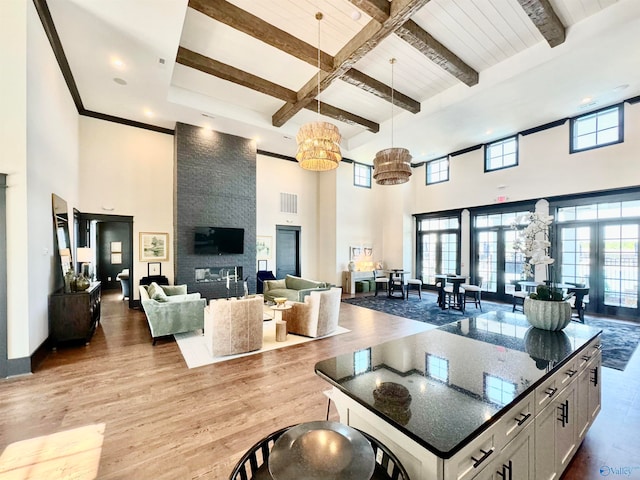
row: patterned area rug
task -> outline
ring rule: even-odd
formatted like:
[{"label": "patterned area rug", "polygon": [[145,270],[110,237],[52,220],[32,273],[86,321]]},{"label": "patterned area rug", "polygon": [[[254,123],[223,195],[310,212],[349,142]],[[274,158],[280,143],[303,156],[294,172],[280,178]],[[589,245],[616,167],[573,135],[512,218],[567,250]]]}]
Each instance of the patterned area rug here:
[{"label": "patterned area rug", "polygon": [[[437,306],[435,294],[423,292],[422,298],[412,295],[406,300],[389,298],[385,296],[366,296],[344,299],[343,301],[350,304],[383,312],[401,317],[420,321],[438,326],[444,325],[457,320],[465,316],[472,316],[481,312],[470,304],[464,315],[459,311],[442,310]],[[585,323],[603,330],[602,338],[603,342],[603,366],[623,371],[640,341],[640,326],[623,322],[590,316],[585,314]],[[483,312],[496,311],[512,312],[512,305],[508,304],[482,301]]]}]

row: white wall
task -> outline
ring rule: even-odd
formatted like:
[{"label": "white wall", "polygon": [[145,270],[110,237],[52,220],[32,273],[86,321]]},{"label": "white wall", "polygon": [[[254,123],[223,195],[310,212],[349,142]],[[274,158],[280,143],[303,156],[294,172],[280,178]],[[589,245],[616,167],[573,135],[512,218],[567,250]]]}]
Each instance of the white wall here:
[{"label": "white wall", "polygon": [[452,209],[494,204],[497,195],[506,195],[509,202],[536,199],[551,196],[619,188],[640,185],[640,169],[637,165],[637,156],[640,149],[640,105],[625,104],[625,137],[623,143],[569,155],[569,121],[561,126],[519,138],[520,157],[518,166],[484,174],[484,148],[451,159],[450,170],[450,181],[425,187],[424,166],[413,170],[418,181],[412,181],[412,213],[424,213]]},{"label": "white wall", "polygon": [[169,232],[169,260],[162,263],[162,272],[173,284],[174,272],[173,243],[174,205],[174,159],[173,136],[83,116],[80,121],[80,202],[77,207],[81,212],[86,213],[133,216],[133,274],[132,287],[134,298],[139,298],[137,287],[140,278],[147,275],[147,262],[139,262],[139,232]]},{"label": "white wall", "polygon": [[9,2],[3,4],[0,19],[0,38],[4,44],[12,47],[0,49],[0,60],[3,70],[0,80],[0,88],[3,93],[0,111],[3,154],[0,158],[0,170],[8,175],[7,206],[8,237],[7,241],[8,359],[28,358],[48,337],[48,294],[53,290],[53,275],[60,273],[54,270],[54,240],[51,196],[53,192],[71,202],[77,201],[78,128],[77,123],[78,115],[32,2]]}]

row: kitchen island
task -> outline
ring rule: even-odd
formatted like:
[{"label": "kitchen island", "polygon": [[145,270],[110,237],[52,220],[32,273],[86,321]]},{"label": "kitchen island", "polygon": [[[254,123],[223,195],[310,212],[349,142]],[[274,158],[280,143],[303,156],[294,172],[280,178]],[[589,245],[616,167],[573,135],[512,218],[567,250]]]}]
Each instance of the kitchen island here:
[{"label": "kitchen island", "polygon": [[485,479],[518,480],[559,478],[578,448],[600,408],[601,330],[573,322],[561,332],[550,332],[531,328],[523,314],[492,312],[475,317],[463,319],[441,327],[322,361],[316,364],[316,373],[334,386],[330,395],[339,413],[341,422],[362,430],[381,440],[396,454],[413,480],[478,480]]}]

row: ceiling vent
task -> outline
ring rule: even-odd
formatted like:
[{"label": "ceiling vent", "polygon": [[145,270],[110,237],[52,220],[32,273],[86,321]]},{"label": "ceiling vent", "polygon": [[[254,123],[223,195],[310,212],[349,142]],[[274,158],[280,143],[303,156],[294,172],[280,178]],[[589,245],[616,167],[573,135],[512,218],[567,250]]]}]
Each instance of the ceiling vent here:
[{"label": "ceiling vent", "polygon": [[280,212],[283,213],[293,214],[297,214],[297,194],[285,193],[280,193]]}]

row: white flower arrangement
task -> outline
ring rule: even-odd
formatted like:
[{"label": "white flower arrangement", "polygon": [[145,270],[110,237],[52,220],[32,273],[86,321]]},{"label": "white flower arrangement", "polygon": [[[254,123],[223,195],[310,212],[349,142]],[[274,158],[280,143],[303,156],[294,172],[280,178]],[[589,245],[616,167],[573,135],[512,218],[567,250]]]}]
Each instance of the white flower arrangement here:
[{"label": "white flower arrangement", "polygon": [[[551,246],[550,237],[550,232],[553,221],[553,216],[543,214],[536,212],[529,212],[526,214],[518,217],[512,222],[511,227],[519,232],[513,246],[514,250],[522,253],[527,259],[523,265],[523,273],[529,278],[534,278],[534,270],[536,265],[544,265],[547,270],[547,279],[550,280],[550,271],[555,260],[549,255]],[[530,295],[533,298],[544,300],[562,300],[562,294],[555,289],[543,285],[538,287],[537,292]]]}]

